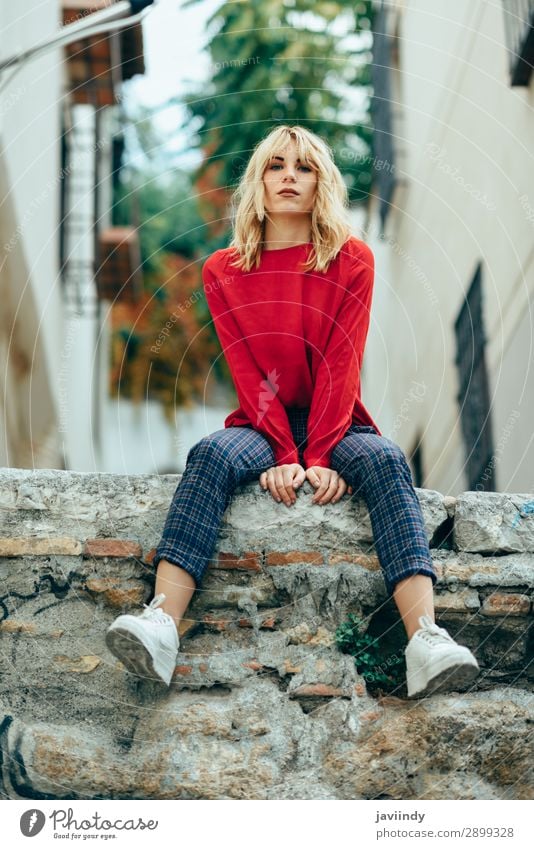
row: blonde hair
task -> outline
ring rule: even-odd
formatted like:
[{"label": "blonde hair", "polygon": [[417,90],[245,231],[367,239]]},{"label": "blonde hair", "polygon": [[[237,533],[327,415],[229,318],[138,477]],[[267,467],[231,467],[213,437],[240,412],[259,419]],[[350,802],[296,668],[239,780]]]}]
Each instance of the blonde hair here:
[{"label": "blonde hair", "polygon": [[237,249],[238,259],[232,265],[245,271],[259,266],[264,242],[265,218],[269,217],[264,204],[265,197],[263,175],[273,155],[279,154],[292,137],[295,141],[300,162],[317,170],[317,186],[311,218],[311,239],[313,246],[306,262],[301,269],[305,271],[325,271],[351,234],[351,228],[348,212],[348,192],[339,170],[333,160],[332,150],[323,139],[302,126],[281,125],[275,128],[255,147],[239,184],[232,197],[233,217],[233,235],[229,247]]}]

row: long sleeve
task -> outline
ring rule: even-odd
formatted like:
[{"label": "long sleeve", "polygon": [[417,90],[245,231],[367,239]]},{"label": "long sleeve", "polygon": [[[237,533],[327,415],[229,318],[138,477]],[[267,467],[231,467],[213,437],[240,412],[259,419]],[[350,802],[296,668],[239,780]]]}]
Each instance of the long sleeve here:
[{"label": "long sleeve", "polygon": [[256,430],[265,436],[272,448],[277,465],[299,462],[298,453],[285,409],[276,393],[278,376],[275,368],[266,375],[260,370],[252,355],[247,341],[243,336],[222,291],[222,285],[208,266],[209,259],[203,266],[202,275],[207,303],[214,321],[216,331],[230,370],[241,407]]},{"label": "long sleeve", "polygon": [[358,256],[353,261],[346,291],[337,313],[314,380],[314,386],[308,422],[308,443],[303,455],[307,468],[315,465],[329,468],[331,451],[343,437],[351,423],[355,400],[360,394],[360,370],[369,326],[374,277],[374,259],[372,251],[367,245],[363,245]]}]

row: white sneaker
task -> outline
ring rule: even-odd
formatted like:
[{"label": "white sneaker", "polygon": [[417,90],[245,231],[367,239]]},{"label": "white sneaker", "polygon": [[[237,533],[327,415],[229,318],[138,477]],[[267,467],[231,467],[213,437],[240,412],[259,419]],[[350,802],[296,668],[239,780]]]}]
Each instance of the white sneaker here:
[{"label": "white sneaker", "polygon": [[480,670],[477,660],[468,648],[457,644],[444,627],[437,626],[428,615],[421,615],[419,619],[420,629],[414,632],[405,649],[406,671],[408,698],[425,696],[435,692],[455,690],[472,682]]},{"label": "white sneaker", "polygon": [[129,671],[142,677],[155,678],[169,685],[176,665],[176,658],[179,646],[179,638],[173,618],[158,607],[165,599],[165,594],[158,594],[140,615],[119,615],[107,630],[105,640],[107,647],[124,665]]}]

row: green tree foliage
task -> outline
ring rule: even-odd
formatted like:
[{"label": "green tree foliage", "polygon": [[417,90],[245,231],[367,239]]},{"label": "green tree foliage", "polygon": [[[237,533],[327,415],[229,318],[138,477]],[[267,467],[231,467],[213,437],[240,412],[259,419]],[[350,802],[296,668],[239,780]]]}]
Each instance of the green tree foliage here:
[{"label": "green tree foliage", "polygon": [[[187,123],[199,128],[194,142],[205,148],[209,138],[210,154],[197,172],[200,178],[212,162],[221,162],[217,185],[231,187],[235,185],[255,144],[276,123],[299,123],[325,137],[333,148],[337,164],[344,176],[352,203],[364,201],[371,185],[372,133],[369,114],[372,2],[319,2],[312,4],[298,0],[251,0],[247,2],[224,2],[207,22],[210,39],[208,46],[212,63],[212,75],[207,84],[187,95],[185,101],[189,112]],[[183,6],[194,5],[202,0],[189,0]]]},{"label": "green tree foliage", "polygon": [[[200,273],[203,258],[228,242],[228,201],[254,146],[275,123],[301,123],[328,140],[349,189],[350,202],[365,202],[371,182],[372,138],[370,115],[370,63],[372,2],[303,2],[299,0],[248,0],[244,2],[223,2],[207,22],[211,74],[208,81],[178,100],[187,107],[184,126],[203,160],[192,175],[175,168],[148,110],[138,105],[129,123],[127,139],[131,155],[115,195],[114,223],[139,226],[145,289],[143,304],[122,314],[115,325],[112,389],[136,400],[148,396],[161,398],[169,417],[174,403],[185,404],[202,390],[203,375],[215,359],[217,375],[229,378],[203,295]],[[151,350],[174,305],[185,297],[192,303],[184,323],[181,316],[157,352]],[[198,364],[192,364],[193,346],[198,352]],[[183,7],[199,4],[202,0],[188,0]]]},{"label": "green tree foliage", "polygon": [[149,277],[160,272],[167,252],[191,259],[202,254],[201,249],[204,233],[204,223],[201,217],[191,174],[172,165],[171,159],[154,127],[150,110],[136,105],[130,117],[126,135],[128,142],[128,160],[122,168],[114,197],[113,223],[119,225],[133,224],[138,227],[139,232],[143,270]]},{"label": "green tree foliage", "polygon": [[167,252],[161,273],[153,275],[153,284],[156,291],[164,291],[163,299],[156,299],[146,291],[137,304],[118,303],[113,310],[112,359],[110,378],[110,392],[112,396],[120,395],[137,403],[150,399],[161,401],[167,420],[172,423],[176,407],[190,406],[193,401],[201,403],[209,397],[214,378],[212,366],[218,355],[218,348],[209,329],[209,318],[207,325],[199,314],[199,303],[204,299],[200,297],[197,279],[198,271],[194,264]]}]

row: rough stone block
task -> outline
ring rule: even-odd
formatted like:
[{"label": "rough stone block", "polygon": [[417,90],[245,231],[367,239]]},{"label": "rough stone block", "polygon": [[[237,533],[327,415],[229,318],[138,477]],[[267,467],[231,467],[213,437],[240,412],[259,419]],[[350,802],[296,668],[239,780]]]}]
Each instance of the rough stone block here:
[{"label": "rough stone block", "polygon": [[82,545],[80,541],[69,537],[4,537],[0,538],[0,557],[17,557],[31,555],[35,556],[42,555],[79,555],[82,551]]},{"label": "rough stone block", "polygon": [[483,554],[525,552],[534,551],[534,494],[519,494],[467,491],[457,497],[454,521],[454,547],[459,551],[469,551]]},{"label": "rough stone block", "polygon": [[445,591],[441,592],[436,592],[434,596],[434,605],[436,612],[452,610],[463,612],[478,610],[480,606],[480,600],[477,592],[472,589],[463,589],[456,592]]},{"label": "rough stone block", "polygon": [[262,555],[258,552],[245,552],[241,555],[236,555],[230,552],[219,552],[217,556],[210,563],[209,568],[226,569],[224,570],[234,569],[255,572],[261,572],[261,561]]},{"label": "rough stone block", "polygon": [[112,539],[104,538],[98,538],[96,539],[89,539],[85,541],[83,553],[84,557],[118,557],[122,558],[129,557],[142,557],[142,549],[138,542],[130,540]]},{"label": "rough stone block", "polygon": [[96,599],[102,599],[104,603],[113,608],[137,607],[147,600],[148,590],[147,586],[143,583],[137,582],[120,581],[113,578],[89,578],[86,582],[87,591]]},{"label": "rough stone block", "polygon": [[530,612],[531,606],[530,598],[526,594],[495,592],[485,598],[481,611],[481,613],[487,616],[525,616]]}]

